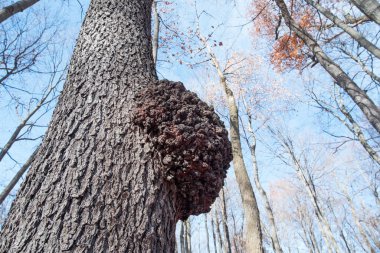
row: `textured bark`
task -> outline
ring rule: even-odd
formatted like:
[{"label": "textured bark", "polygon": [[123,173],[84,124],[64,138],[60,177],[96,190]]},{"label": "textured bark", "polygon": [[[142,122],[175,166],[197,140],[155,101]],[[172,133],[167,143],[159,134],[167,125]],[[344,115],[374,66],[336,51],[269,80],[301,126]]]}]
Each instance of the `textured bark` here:
[{"label": "textured bark", "polygon": [[308,47],[315,55],[318,61],[321,65],[330,75],[336,82],[351,98],[355,103],[361,110],[367,119],[377,132],[380,133],[380,110],[376,104],[372,100],[340,67],[340,66],[331,59],[325,53],[313,37],[305,30],[300,27],[291,16],[287,7],[283,0],[275,0],[276,4],[280,9],[286,23],[288,27],[296,33],[298,37],[302,39]]},{"label": "textured bark", "polygon": [[157,81],[151,49],[151,0],[131,0],[127,1],[105,0],[92,0],[83,25],[71,62],[68,77],[44,140],[10,211],[8,218],[1,231],[0,252],[125,252],[175,252],[175,225],[179,217],[183,216],[182,206],[178,209],[178,199],[186,203],[183,195],[178,195],[177,185],[167,178],[167,170],[161,161],[161,154],[156,148],[147,130],[134,122],[134,111],[137,105],[135,100],[141,90],[147,87],[157,85]]},{"label": "textured bark", "polygon": [[368,17],[375,22],[380,25],[380,5],[378,1],[376,0],[350,0],[350,2],[354,4],[360,11]]},{"label": "textured bark", "polygon": [[30,7],[36,3],[40,1],[38,0],[20,0],[16,2],[8,6],[7,6],[0,10],[0,23],[1,23],[12,16],[20,12],[21,12]]},{"label": "textured bark", "polygon": [[335,15],[330,11],[312,0],[304,0],[318,10],[323,15],[333,22],[335,25],[343,30],[363,47],[373,54],[375,56],[380,59],[380,49],[375,45],[354,29],[348,25],[342,20]]}]

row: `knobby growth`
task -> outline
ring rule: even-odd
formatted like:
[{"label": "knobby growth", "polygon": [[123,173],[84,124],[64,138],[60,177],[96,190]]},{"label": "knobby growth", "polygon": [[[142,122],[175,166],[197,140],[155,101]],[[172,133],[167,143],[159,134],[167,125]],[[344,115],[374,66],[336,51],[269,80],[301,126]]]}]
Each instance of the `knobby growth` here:
[{"label": "knobby growth", "polygon": [[190,215],[194,215],[210,211],[210,206],[214,201],[223,185],[227,170],[232,159],[231,147],[228,138],[228,134],[219,118],[212,108],[198,98],[195,93],[186,90],[182,83],[163,80],[142,89],[136,96],[136,106],[134,110],[134,122],[145,130],[153,144],[162,164],[167,180],[175,184],[177,191],[177,219],[185,219]]}]

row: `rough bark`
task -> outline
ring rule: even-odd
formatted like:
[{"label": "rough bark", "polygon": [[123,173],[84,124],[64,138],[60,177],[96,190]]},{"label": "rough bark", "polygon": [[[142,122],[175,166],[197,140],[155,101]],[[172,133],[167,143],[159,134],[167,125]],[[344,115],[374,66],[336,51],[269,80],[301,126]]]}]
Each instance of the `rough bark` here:
[{"label": "rough bark", "polygon": [[343,30],[356,41],[357,41],[359,45],[366,49],[375,56],[380,59],[380,49],[375,45],[354,29],[348,25],[342,20],[335,15],[330,11],[312,0],[304,0],[318,10],[323,15],[333,22],[335,25]]},{"label": "rough bark", "polygon": [[380,5],[378,1],[376,0],[350,0],[350,2],[354,4],[360,11],[368,17],[375,22],[380,25]]},{"label": "rough bark", "polygon": [[40,1],[38,0],[20,0],[16,2],[1,9],[0,12],[0,23],[1,23],[17,13],[21,12],[30,7],[36,3]]},{"label": "rough bark", "polygon": [[[189,172],[180,178],[168,178],[168,172],[176,172],[179,168],[170,168],[162,162],[162,150],[151,140],[156,136],[136,122],[135,111],[142,109],[136,100],[141,91],[158,85],[151,48],[151,0],[131,0],[127,1],[105,0],[92,0],[88,11],[72,58],[68,76],[44,140],[10,211],[8,218],[1,231],[0,252],[169,252],[175,252],[175,225],[178,219],[208,208],[197,203],[211,203],[210,194],[185,196],[181,191],[181,183]],[[218,171],[214,178],[215,186],[225,178]],[[194,192],[203,183],[196,180],[189,190]],[[197,105],[200,100],[186,91],[182,91]],[[203,160],[210,174],[216,168]],[[198,202],[190,209],[188,202],[193,200]],[[197,162],[192,168],[198,176]],[[200,116],[199,120],[204,123],[206,116]],[[218,190],[211,187],[211,194]],[[229,164],[223,164],[224,170]],[[214,118],[213,113],[207,117]]]},{"label": "rough bark", "polygon": [[340,67],[339,65],[329,58],[318,44],[311,34],[310,34],[299,26],[291,16],[287,7],[283,0],[275,0],[276,4],[280,9],[283,16],[288,27],[296,33],[298,37],[300,37],[315,55],[318,61],[321,65],[330,75],[336,82],[351,98],[361,110],[367,119],[377,132],[380,133],[380,110],[376,104],[372,100]]}]

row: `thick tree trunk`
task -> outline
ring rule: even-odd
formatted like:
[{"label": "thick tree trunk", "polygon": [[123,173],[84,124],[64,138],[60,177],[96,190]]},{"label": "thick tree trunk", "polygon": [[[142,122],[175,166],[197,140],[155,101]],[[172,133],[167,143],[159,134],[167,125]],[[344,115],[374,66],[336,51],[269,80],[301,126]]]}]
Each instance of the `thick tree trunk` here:
[{"label": "thick tree trunk", "polygon": [[59,101],[44,141],[12,206],[7,220],[1,232],[0,252],[174,252],[176,215],[175,202],[172,186],[165,181],[160,168],[160,162],[154,154],[152,144],[146,141],[147,136],[140,128],[131,123],[131,112],[134,97],[139,88],[155,81],[156,77],[151,51],[150,26],[151,0],[132,0],[126,1],[106,0],[92,0],[72,59],[68,78]]},{"label": "thick tree trunk", "polygon": [[0,23],[1,23],[12,16],[18,13],[23,11],[36,3],[40,1],[38,0],[20,0],[16,2],[8,6],[7,6],[0,10]]},{"label": "thick tree trunk", "polygon": [[339,65],[329,58],[318,44],[316,40],[305,30],[300,27],[291,16],[287,7],[283,0],[274,0],[281,11],[281,12],[288,27],[296,33],[298,37],[302,39],[308,47],[315,55],[321,65],[330,75],[336,82],[351,98],[355,103],[361,110],[367,119],[377,132],[380,133],[380,110],[378,107],[366,93],[341,69]]},{"label": "thick tree trunk", "polygon": [[375,22],[380,25],[380,5],[378,1],[376,0],[350,0],[350,2],[354,4],[360,11],[368,17]]},{"label": "thick tree trunk", "polygon": [[227,132],[214,111],[181,84],[167,81],[157,81],[151,47],[151,12],[152,0],[92,0],[72,58],[68,76],[43,143],[12,206],[7,220],[1,232],[0,253],[13,252],[175,252],[175,225],[178,219],[185,219],[191,215],[208,212],[223,185],[227,169],[232,158]]}]

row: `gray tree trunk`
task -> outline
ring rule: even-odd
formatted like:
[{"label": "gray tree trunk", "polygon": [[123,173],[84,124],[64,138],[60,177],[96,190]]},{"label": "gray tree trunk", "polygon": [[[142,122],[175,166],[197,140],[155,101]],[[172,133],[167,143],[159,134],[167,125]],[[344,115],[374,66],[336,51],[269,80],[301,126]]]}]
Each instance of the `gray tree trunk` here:
[{"label": "gray tree trunk", "polygon": [[226,250],[224,250],[228,253],[230,253],[232,252],[230,236],[229,232],[228,221],[228,217],[227,210],[226,206],[227,206],[225,198],[224,189],[222,189],[221,194],[222,213],[222,219],[224,235],[226,240],[225,245]]},{"label": "gray tree trunk", "polygon": [[39,148],[38,146],[36,149],[24,164],[18,171],[16,174],[9,183],[0,194],[0,205],[2,204],[4,200],[5,200],[17,183],[21,178],[35,158]]},{"label": "gray tree trunk", "polygon": [[204,214],[205,220],[205,227],[206,237],[207,253],[211,253],[210,252],[209,237],[208,224],[207,214]]},{"label": "gray tree trunk", "polygon": [[304,0],[318,10],[323,15],[333,22],[335,25],[343,30],[363,47],[366,49],[376,57],[380,59],[380,50],[378,47],[368,40],[366,38],[353,28],[348,25],[342,20],[335,15],[329,10],[323,7],[323,6],[312,0]]},{"label": "gray tree trunk", "polygon": [[380,25],[380,3],[376,0],[350,0],[350,2],[354,4],[359,10],[369,18],[375,22]]},{"label": "gray tree trunk", "polygon": [[[150,91],[164,82],[157,82],[151,46],[151,12],[152,0],[92,0],[86,15],[72,59],[67,79],[44,140],[19,191],[0,234],[0,252],[123,252],[175,252],[175,226],[178,219],[185,219],[190,215],[208,211],[223,184],[231,154],[227,148],[225,154],[217,153],[229,144],[227,135],[215,113],[205,110],[203,115],[202,107],[209,108],[194,95],[177,85],[159,92],[181,92],[187,99],[180,99],[179,107],[190,114],[190,105],[199,109],[197,113],[186,118],[199,120],[200,130],[193,136],[194,129],[187,124],[187,138],[194,137],[191,143],[181,133],[178,125],[173,124],[163,129],[175,131],[177,143],[166,137],[166,144],[160,149],[153,134],[143,127],[144,119],[157,121],[162,114],[148,115],[144,107],[138,107],[140,102],[148,104],[141,96],[141,90]],[[199,173],[192,175],[184,164],[189,162],[185,159],[178,173],[168,159],[176,159],[177,150],[189,153],[191,158],[201,151],[208,159],[198,156],[199,163],[193,162],[190,169]],[[187,140],[195,150],[181,150],[172,145],[185,146]],[[174,117],[166,107],[165,115]],[[213,135],[213,139],[206,139],[204,134]],[[217,158],[228,156],[225,162]],[[199,168],[200,163],[208,168]],[[189,123],[184,120],[180,123]]]},{"label": "gray tree trunk", "polygon": [[1,23],[12,16],[18,13],[23,11],[36,3],[40,1],[38,0],[20,0],[16,2],[8,6],[7,6],[0,10],[0,23]]}]

